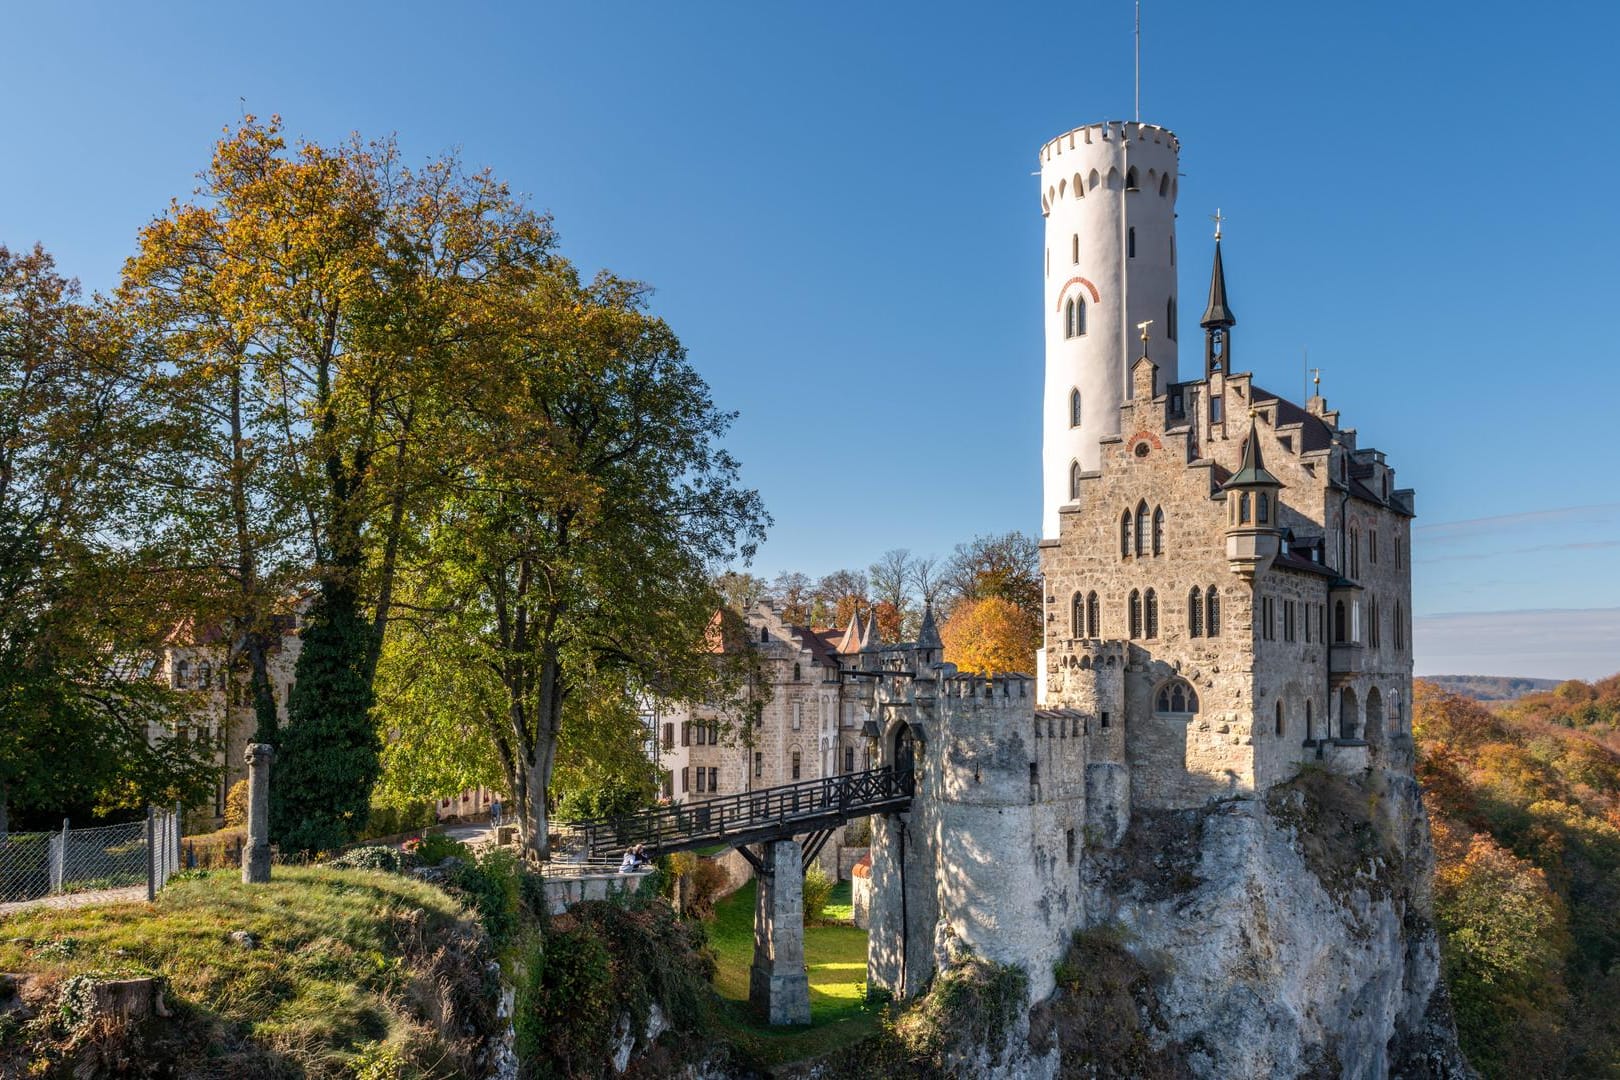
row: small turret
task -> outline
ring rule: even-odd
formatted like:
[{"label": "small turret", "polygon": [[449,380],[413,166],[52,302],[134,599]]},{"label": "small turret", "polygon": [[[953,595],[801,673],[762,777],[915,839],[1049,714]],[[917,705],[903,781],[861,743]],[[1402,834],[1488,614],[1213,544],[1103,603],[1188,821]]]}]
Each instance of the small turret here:
[{"label": "small turret", "polygon": [[1278,523],[1278,493],[1283,484],[1265,468],[1259,443],[1255,414],[1251,408],[1250,427],[1244,446],[1241,468],[1223,486],[1228,508],[1229,522],[1226,534],[1227,557],[1232,571],[1247,580],[1270,565],[1278,551],[1281,533]]},{"label": "small turret", "polygon": [[925,602],[925,608],[913,648],[917,654],[919,673],[933,664],[942,660],[943,654],[943,644],[932,612],[931,603]]}]

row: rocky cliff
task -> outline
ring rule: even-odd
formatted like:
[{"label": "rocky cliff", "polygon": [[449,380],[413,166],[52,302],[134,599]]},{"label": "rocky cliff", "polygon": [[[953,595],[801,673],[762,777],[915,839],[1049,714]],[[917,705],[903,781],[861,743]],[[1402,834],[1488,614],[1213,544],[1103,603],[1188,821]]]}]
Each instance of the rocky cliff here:
[{"label": "rocky cliff", "polygon": [[1088,924],[1058,972],[1058,991],[1035,1007],[990,1071],[1010,1076],[1375,1077],[1472,1077],[1459,1051],[1443,983],[1429,895],[1433,856],[1418,787],[1412,780],[1374,772],[1349,780],[1308,768],[1299,779],[1259,797],[1226,799],[1196,810],[1138,811],[1118,845],[1090,854],[1083,872]]}]

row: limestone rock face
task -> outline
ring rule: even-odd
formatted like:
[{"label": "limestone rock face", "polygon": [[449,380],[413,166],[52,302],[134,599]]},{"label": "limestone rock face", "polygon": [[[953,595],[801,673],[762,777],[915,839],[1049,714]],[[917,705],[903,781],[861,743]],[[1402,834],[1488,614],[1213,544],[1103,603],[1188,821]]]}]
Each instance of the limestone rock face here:
[{"label": "limestone rock face", "polygon": [[1308,770],[1299,780],[1274,789],[1263,798],[1233,798],[1193,810],[1138,811],[1119,846],[1089,856],[1082,873],[1089,925],[1108,929],[1148,974],[1155,1006],[1144,1036],[1180,1073],[1201,1077],[1472,1077],[1460,1052],[1443,984],[1429,896],[1433,856],[1417,784],[1408,778],[1376,772],[1350,780]]}]

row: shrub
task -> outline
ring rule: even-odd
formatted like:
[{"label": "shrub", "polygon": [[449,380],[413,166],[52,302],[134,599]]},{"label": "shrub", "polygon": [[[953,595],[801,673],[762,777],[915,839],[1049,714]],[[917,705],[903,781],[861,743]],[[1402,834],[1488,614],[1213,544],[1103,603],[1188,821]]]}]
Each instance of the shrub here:
[{"label": "shrub", "polygon": [[824,918],[824,911],[835,884],[818,865],[813,865],[804,873],[803,892],[803,917],[807,924],[820,923]]},{"label": "shrub", "polygon": [[654,1003],[665,1015],[677,1040],[704,1032],[708,1028],[714,960],[707,950],[701,923],[679,921],[668,904],[633,900],[625,905],[601,900],[582,903],[557,918],[532,949],[525,964],[528,977],[518,989],[514,1021],[518,1057],[528,1076],[561,1077],[611,1075],[608,1058],[614,1029],[621,1016],[629,1016],[638,1054],[646,1049],[645,1032]]},{"label": "shrub", "polygon": [[692,912],[706,919],[712,916],[715,902],[730,889],[732,883],[729,871],[716,859],[698,858],[692,873],[688,902]]},{"label": "shrub", "polygon": [[447,858],[453,857],[468,863],[473,861],[471,850],[464,844],[440,833],[434,833],[423,837],[414,852],[421,866],[438,866]]},{"label": "shrub", "polygon": [[396,873],[401,873],[408,868],[410,861],[404,852],[388,846],[372,845],[352,849],[332,861],[333,866],[346,869],[380,870]]},{"label": "shrub", "polygon": [[437,823],[437,815],[434,803],[429,800],[398,805],[372,802],[366,824],[362,831],[362,839],[391,836],[430,827]]},{"label": "shrub", "polygon": [[620,780],[610,780],[600,784],[571,790],[563,794],[559,801],[555,817],[559,821],[580,821],[622,816],[645,808],[652,803],[652,788]]},{"label": "shrub", "polygon": [[516,854],[506,850],[496,849],[487,852],[479,862],[467,862],[456,869],[445,884],[454,893],[459,893],[476,912],[483,927],[498,950],[511,943],[519,925],[520,892],[519,877],[521,872]]},{"label": "shrub", "polygon": [[247,822],[249,798],[249,782],[245,777],[231,786],[226,797],[224,819],[225,828],[244,828]]}]

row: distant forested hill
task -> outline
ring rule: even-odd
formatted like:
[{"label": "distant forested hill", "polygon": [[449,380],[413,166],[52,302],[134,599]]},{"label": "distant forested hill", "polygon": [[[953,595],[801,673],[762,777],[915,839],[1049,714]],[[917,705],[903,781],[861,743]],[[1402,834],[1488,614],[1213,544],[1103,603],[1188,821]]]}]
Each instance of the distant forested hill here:
[{"label": "distant forested hill", "polygon": [[1550,690],[1559,685],[1559,680],[1513,677],[1465,675],[1423,676],[1423,680],[1445,691],[1480,701],[1504,701],[1517,699],[1529,693]]},{"label": "distant forested hill", "polygon": [[1485,1077],[1620,1077],[1620,730],[1620,675],[1595,682],[1565,681],[1552,690],[1489,706],[1421,679],[1415,686],[1414,729],[1436,851],[1435,902],[1445,966],[1464,1050]]}]

